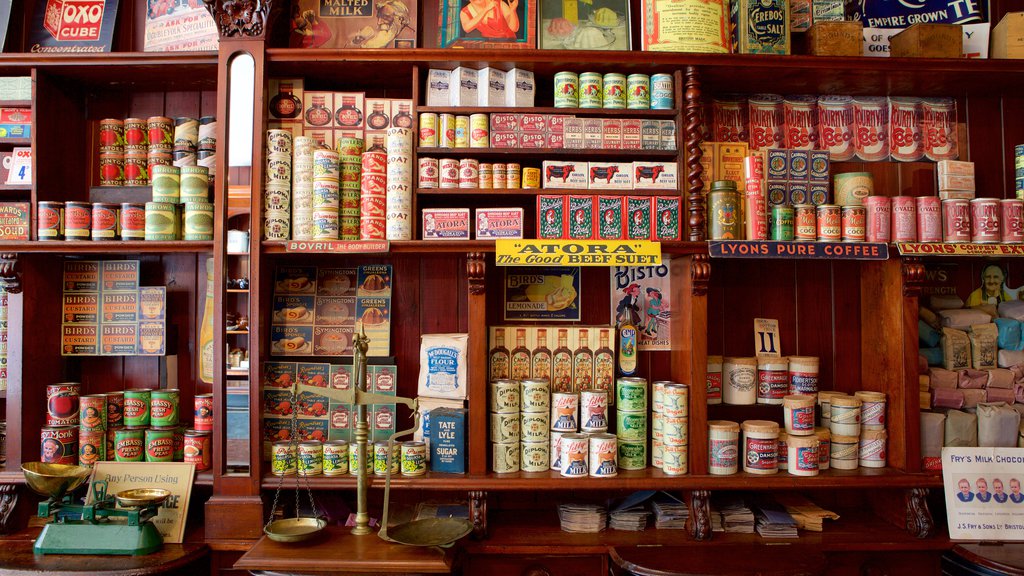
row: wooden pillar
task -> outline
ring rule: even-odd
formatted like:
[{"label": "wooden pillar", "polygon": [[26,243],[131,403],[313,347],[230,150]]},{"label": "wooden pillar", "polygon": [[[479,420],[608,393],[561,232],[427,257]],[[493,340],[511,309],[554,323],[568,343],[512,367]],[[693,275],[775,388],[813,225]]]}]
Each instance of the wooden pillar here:
[{"label": "wooden pillar", "polygon": [[701,101],[702,94],[697,66],[689,65],[686,69],[685,75],[686,79],[684,96],[685,100],[685,135],[687,166],[687,190],[686,203],[689,214],[687,239],[691,241],[705,241],[706,221],[702,174],[703,170],[700,160],[702,156],[701,145],[703,138],[701,131],[702,106]]},{"label": "wooden pillar", "polygon": [[468,474],[483,475],[488,471],[487,443],[488,433],[487,386],[488,382],[487,349],[486,292],[485,288],[486,274],[486,262],[484,253],[475,252],[467,254],[466,269],[469,286],[467,307],[468,313],[468,356],[469,430],[467,436],[469,440],[469,451]]}]

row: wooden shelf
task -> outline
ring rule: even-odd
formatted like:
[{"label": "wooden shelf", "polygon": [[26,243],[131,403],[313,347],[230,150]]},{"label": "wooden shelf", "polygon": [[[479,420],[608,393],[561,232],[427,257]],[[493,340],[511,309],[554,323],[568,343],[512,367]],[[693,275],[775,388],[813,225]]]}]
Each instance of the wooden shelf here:
[{"label": "wooden shelf", "polygon": [[6,54],[0,60],[0,71],[10,66],[29,66],[38,68],[47,75],[73,80],[78,84],[109,90],[115,90],[133,87],[152,89],[187,90],[216,88],[218,52],[134,52],[25,54],[21,55]]},{"label": "wooden shelf", "polygon": [[555,158],[571,158],[575,157],[591,159],[611,159],[620,158],[634,160],[668,161],[676,158],[680,152],[673,150],[611,149],[576,149],[554,148],[455,148],[419,147],[417,153],[423,156],[452,156],[461,157],[505,158],[511,156],[516,158],[537,160]]},{"label": "wooden shelf", "polygon": [[0,107],[17,108],[30,108],[33,104],[32,100],[0,100]]},{"label": "wooden shelf", "polygon": [[31,146],[32,142],[31,138],[13,138],[0,138],[0,146]]},{"label": "wooden shelf", "polygon": [[249,293],[249,289],[226,289],[227,294],[228,293],[247,294]]},{"label": "wooden shelf", "polygon": [[231,335],[248,335],[250,331],[246,330],[226,330],[225,333]]},{"label": "wooden shelf", "polygon": [[[414,240],[410,241],[391,241],[389,254],[417,254],[424,255],[448,253],[485,252],[493,252],[495,248],[495,240]],[[302,253],[289,253],[286,249],[287,241],[262,241],[262,249],[265,254],[283,255],[306,258],[313,256],[353,257],[366,256],[363,254],[324,253],[320,254]],[[669,241],[663,241],[661,244],[663,253],[678,254],[707,254],[707,242]]]},{"label": "wooden shelf", "polygon": [[615,195],[632,196],[673,196],[678,197],[680,194],[678,190],[629,190],[607,189],[579,189],[557,188],[526,189],[522,188],[493,188],[489,189],[473,188],[416,188],[415,193],[419,195],[432,196],[461,196],[465,195],[480,196],[533,196],[545,194]]},{"label": "wooden shelf", "polygon": [[239,377],[248,377],[249,373],[248,369],[242,370],[230,369],[226,369],[226,376]]},{"label": "wooden shelf", "polygon": [[[0,484],[25,484],[24,476],[20,469],[11,470],[0,467]],[[194,484],[204,486],[213,486],[213,471],[204,471],[202,472],[197,472],[194,479]]]},{"label": "wooden shelf", "polygon": [[420,106],[416,110],[421,113],[446,113],[464,115],[480,113],[559,114],[582,116],[622,117],[671,118],[676,117],[678,111],[674,109],[615,109],[593,108],[566,108],[544,107],[479,107],[467,106],[463,107],[441,106]]},{"label": "wooden shelf", "polygon": [[29,192],[33,189],[33,185],[14,185],[0,184],[0,191],[18,191]]},{"label": "wooden shelf", "polygon": [[128,253],[132,254],[153,253],[199,253],[210,252],[213,247],[213,242],[203,241],[136,241],[10,241],[0,242],[0,250],[12,253],[49,253],[72,254],[109,254]]}]

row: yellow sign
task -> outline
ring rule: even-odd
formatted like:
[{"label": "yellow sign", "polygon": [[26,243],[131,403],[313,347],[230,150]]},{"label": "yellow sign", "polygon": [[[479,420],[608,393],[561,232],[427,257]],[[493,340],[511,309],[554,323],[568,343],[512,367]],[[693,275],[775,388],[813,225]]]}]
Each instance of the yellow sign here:
[{"label": "yellow sign", "polygon": [[896,247],[901,255],[920,256],[996,256],[1004,257],[1017,256],[1024,256],[1024,245],[1014,244],[984,244],[962,243],[897,243]]},{"label": "yellow sign", "polygon": [[560,266],[659,266],[662,262],[660,242],[642,240],[612,241],[582,240],[540,240],[500,239],[496,242],[496,265],[501,266],[555,265]]},{"label": "yellow sign", "polygon": [[[107,480],[107,496],[111,497],[124,490],[143,488],[161,488],[170,491],[171,495],[162,505],[156,517],[150,520],[162,535],[164,543],[177,544],[182,543],[195,467],[193,463],[173,462],[124,462],[102,461],[96,463],[90,483],[99,480]],[[92,503],[93,492],[90,487],[86,503]]]}]

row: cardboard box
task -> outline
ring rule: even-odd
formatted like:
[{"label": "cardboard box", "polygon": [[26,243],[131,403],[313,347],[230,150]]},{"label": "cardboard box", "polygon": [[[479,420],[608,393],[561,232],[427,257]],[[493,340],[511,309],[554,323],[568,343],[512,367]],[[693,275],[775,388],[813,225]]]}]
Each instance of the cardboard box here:
[{"label": "cardboard box", "polygon": [[138,291],[126,291],[124,292],[103,292],[101,295],[101,321],[103,324],[112,323],[138,323]]},{"label": "cardboard box", "polygon": [[[268,106],[269,119],[288,122],[302,122],[303,102],[303,78],[293,79],[269,79],[268,92],[270,99]],[[275,106],[275,99],[281,95],[279,104]],[[289,92],[296,100],[288,98]]]},{"label": "cardboard box", "polygon": [[5,202],[0,204],[0,240],[29,240],[29,235],[31,226],[30,221],[30,214],[31,208],[29,202]]},{"label": "cardboard box", "polygon": [[629,190],[633,189],[632,167],[632,163],[602,162],[590,162],[588,173],[588,187],[591,189],[610,189]]},{"label": "cardboard box", "polygon": [[366,129],[366,125],[365,120],[368,113],[365,103],[365,93],[359,92],[338,92],[333,94],[334,102],[334,128],[342,130],[362,130]]},{"label": "cardboard box", "polygon": [[653,239],[660,241],[676,241],[681,239],[681,196],[658,196],[653,199]]},{"label": "cardboard box", "polygon": [[478,84],[479,88],[478,99],[478,106],[485,107],[501,107],[505,106],[506,100],[506,72],[492,67],[486,67],[478,71]]},{"label": "cardboard box", "polygon": [[622,149],[641,149],[642,145],[642,138],[641,134],[642,128],[642,121],[638,119],[622,119],[621,124],[622,137]]},{"label": "cardboard box", "polygon": [[991,41],[990,58],[1015,59],[1024,58],[1024,12],[1010,12],[1005,15],[993,29],[991,35]]},{"label": "cardboard box", "polygon": [[567,199],[568,231],[567,238],[575,240],[591,240],[594,236],[595,221],[594,212],[594,197],[589,195],[570,195]]},{"label": "cardboard box", "polygon": [[583,149],[584,145],[584,123],[582,118],[567,118],[563,124],[564,148],[571,149]]},{"label": "cardboard box", "polygon": [[489,124],[491,132],[506,131],[517,131],[519,128],[519,122],[520,114],[514,113],[490,113]]},{"label": "cardboard box", "polygon": [[548,121],[546,114],[524,113],[519,115],[519,125],[518,129],[523,133],[546,133]]},{"label": "cardboard box", "polygon": [[422,228],[422,240],[470,240],[470,212],[468,208],[464,209],[423,209]]},{"label": "cardboard box", "polygon": [[547,134],[540,132],[522,132],[519,136],[519,147],[526,149],[527,148],[543,148],[547,147]]},{"label": "cardboard box", "polygon": [[619,119],[604,119],[602,125],[602,147],[605,149],[616,149],[621,148],[622,140],[622,121]]},{"label": "cardboard box", "polygon": [[538,239],[563,239],[566,235],[566,197],[562,195],[537,195],[537,217],[536,234]]},{"label": "cardboard box", "polygon": [[646,162],[638,161],[633,163],[633,189],[658,189],[673,190],[678,188],[678,165],[674,162]]},{"label": "cardboard box", "polygon": [[99,298],[97,293],[65,293],[63,296],[63,304],[62,321],[66,324],[77,324],[81,323],[90,324],[95,324],[99,322]]},{"label": "cardboard box", "polygon": [[475,106],[479,100],[479,76],[477,70],[459,66],[451,72],[450,82],[449,105],[454,106]]},{"label": "cardboard box", "polygon": [[632,240],[644,240],[651,239],[652,235],[653,211],[653,203],[651,197],[644,197],[630,196],[626,198],[626,219],[625,226],[626,232],[625,239]]},{"label": "cardboard box", "polygon": [[944,176],[969,176],[973,177],[975,174],[974,163],[969,161],[941,160],[937,164],[937,171],[940,178]]},{"label": "cardboard box", "polygon": [[523,238],[524,218],[524,212],[522,208],[476,208],[475,213],[475,239],[482,240],[505,238]]},{"label": "cardboard box", "polygon": [[440,107],[449,106],[451,98],[450,95],[451,71],[438,69],[429,69],[427,77],[427,88],[426,105]]},{"label": "cardboard box", "polygon": [[597,197],[596,216],[596,228],[595,239],[602,240],[620,240],[624,238],[625,234],[623,217],[624,213],[625,200],[623,196],[609,196],[601,195]]},{"label": "cardboard box", "polygon": [[561,188],[588,189],[588,180],[587,173],[588,163],[584,161],[544,161],[542,165],[542,188]]},{"label": "cardboard box", "polygon": [[63,292],[98,292],[100,289],[100,261],[65,261],[64,265],[63,280]]},{"label": "cardboard box", "polygon": [[933,24],[917,23],[890,38],[890,56],[895,57],[956,58],[960,58],[963,52],[963,33],[960,26],[951,24]]},{"label": "cardboard box", "polygon": [[974,176],[970,176],[947,174],[938,176],[938,188],[942,191],[964,191],[975,192],[976,188]]},{"label": "cardboard box", "polygon": [[490,146],[493,148],[516,148],[520,147],[520,136],[518,132],[512,131],[492,131],[490,135]]},{"label": "cardboard box", "polygon": [[534,72],[518,68],[514,68],[506,73],[505,84],[506,88],[505,93],[506,100],[505,107],[533,107],[535,102],[536,88]]},{"label": "cardboard box", "polygon": [[102,291],[122,291],[126,290],[135,291],[139,288],[139,260],[110,260],[101,262]]},{"label": "cardboard box", "polygon": [[62,356],[71,356],[86,355],[93,356],[99,354],[99,327],[95,324],[66,324],[62,326]]},{"label": "cardboard box", "polygon": [[138,330],[138,324],[105,324],[101,326],[101,355],[133,355],[137,352]]},{"label": "cardboard box", "polygon": [[290,4],[294,17],[289,18],[289,48],[351,49],[356,48],[392,48],[407,49],[416,47],[417,32],[420,28],[416,3],[399,0],[389,5],[369,2],[312,0],[293,0]]},{"label": "cardboard box", "polygon": [[811,55],[824,56],[861,56],[863,51],[863,23],[859,21],[824,21],[814,23],[809,30],[807,35],[808,43],[808,51]]},{"label": "cardboard box", "polygon": [[334,94],[330,92],[312,91],[305,91],[303,94],[303,108],[302,119],[304,127],[311,129],[327,130],[330,131],[334,125]]},{"label": "cardboard box", "polygon": [[641,121],[641,148],[645,150],[657,150],[661,149],[661,130],[660,121],[656,120],[650,120],[646,119]]},{"label": "cardboard box", "polygon": [[602,118],[585,118],[583,121],[583,147],[586,149],[602,149],[603,145],[603,130],[604,126]]}]

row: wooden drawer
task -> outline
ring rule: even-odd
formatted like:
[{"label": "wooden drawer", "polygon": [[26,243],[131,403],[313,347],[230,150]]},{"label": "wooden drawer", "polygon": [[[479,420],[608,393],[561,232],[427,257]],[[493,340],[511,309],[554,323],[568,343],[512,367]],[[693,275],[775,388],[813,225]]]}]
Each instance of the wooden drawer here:
[{"label": "wooden drawer", "polygon": [[601,576],[607,573],[606,556],[598,555],[580,555],[572,556],[550,555],[470,555],[466,558],[464,574],[471,575],[486,574],[506,576]]}]

